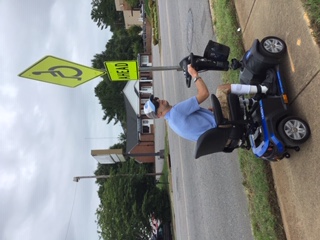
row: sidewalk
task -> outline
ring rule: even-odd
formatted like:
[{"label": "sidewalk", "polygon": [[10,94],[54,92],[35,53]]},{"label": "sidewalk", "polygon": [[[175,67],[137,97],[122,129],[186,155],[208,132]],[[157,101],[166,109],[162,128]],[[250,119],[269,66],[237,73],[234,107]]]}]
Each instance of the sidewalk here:
[{"label": "sidewalk", "polygon": [[291,159],[285,159],[280,162],[271,164],[277,193],[286,234],[288,240],[315,240],[320,239],[320,164],[318,157],[320,154],[320,149],[317,143],[320,142],[320,130],[318,118],[320,111],[320,105],[318,101],[320,86],[320,50],[313,40],[308,24],[307,18],[300,0],[285,0],[269,1],[247,0],[237,0],[235,3],[239,21],[242,31],[245,49],[248,49],[255,38],[261,39],[266,36],[274,35],[279,37],[286,41],[288,49],[288,56],[283,66],[283,71],[286,85],[294,112],[299,112],[298,115],[307,120],[310,125],[312,133],[310,140],[302,146],[300,152],[293,152]]}]

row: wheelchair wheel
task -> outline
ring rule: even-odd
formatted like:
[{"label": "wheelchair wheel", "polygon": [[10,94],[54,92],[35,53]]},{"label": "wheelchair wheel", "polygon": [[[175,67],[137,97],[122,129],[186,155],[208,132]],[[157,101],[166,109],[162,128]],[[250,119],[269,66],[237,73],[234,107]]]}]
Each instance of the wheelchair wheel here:
[{"label": "wheelchair wheel", "polygon": [[260,51],[264,56],[279,59],[286,53],[287,48],[285,42],[281,39],[277,37],[269,36],[271,37],[267,37],[261,40],[259,48]]},{"label": "wheelchair wheel", "polygon": [[292,116],[289,116],[284,119],[279,123],[278,130],[279,134],[285,141],[291,143],[290,146],[295,146],[303,143],[308,140],[309,136],[310,137],[311,133],[309,125],[305,121],[300,118]]}]

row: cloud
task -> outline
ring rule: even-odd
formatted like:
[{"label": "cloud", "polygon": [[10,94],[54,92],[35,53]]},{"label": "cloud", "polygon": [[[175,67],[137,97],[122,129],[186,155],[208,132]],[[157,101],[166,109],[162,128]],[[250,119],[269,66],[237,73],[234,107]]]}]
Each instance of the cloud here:
[{"label": "cloud", "polygon": [[[69,239],[98,239],[95,218],[95,211],[99,203],[96,186],[93,180],[82,180],[78,183],[72,182],[73,176],[92,175],[97,164],[90,154],[91,149],[107,148],[117,142],[117,138],[122,130],[120,126],[108,126],[101,120],[103,115],[98,100],[94,95],[94,87],[99,83],[100,79],[93,80],[73,89],[17,77],[20,73],[45,56],[52,55],[89,66],[94,55],[104,50],[111,33],[105,30],[101,31],[90,18],[90,0],[79,4],[78,0],[49,0],[45,1],[37,0],[22,1],[18,0],[0,1],[0,30],[3,34],[0,40],[1,61],[0,70],[0,123],[1,127],[0,138],[0,203],[1,207],[0,218],[0,239],[8,240],[27,239],[64,239],[67,233]],[[69,218],[71,221],[68,230]]]}]

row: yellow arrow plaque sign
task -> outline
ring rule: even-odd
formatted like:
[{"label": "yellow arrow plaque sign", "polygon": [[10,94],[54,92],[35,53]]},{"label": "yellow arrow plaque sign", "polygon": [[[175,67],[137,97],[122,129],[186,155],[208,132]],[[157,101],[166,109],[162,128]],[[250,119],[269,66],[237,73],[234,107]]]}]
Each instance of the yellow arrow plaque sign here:
[{"label": "yellow arrow plaque sign", "polygon": [[131,60],[133,61],[109,61],[105,62],[105,66],[108,72],[111,81],[117,81],[137,80],[139,79],[139,75],[137,61]]},{"label": "yellow arrow plaque sign", "polygon": [[46,56],[40,60],[30,67],[23,72],[18,75],[22,77],[31,79],[65,86],[70,87],[75,87],[93,79],[106,73],[105,71],[92,68],[72,62],[52,56]]}]

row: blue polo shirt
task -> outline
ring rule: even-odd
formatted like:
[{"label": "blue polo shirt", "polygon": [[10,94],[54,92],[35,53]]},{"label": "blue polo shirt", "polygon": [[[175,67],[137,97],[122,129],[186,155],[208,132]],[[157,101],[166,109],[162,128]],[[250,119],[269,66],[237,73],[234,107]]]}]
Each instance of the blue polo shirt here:
[{"label": "blue polo shirt", "polygon": [[175,133],[184,138],[191,141],[197,141],[201,134],[208,130],[217,126],[212,112],[206,109],[200,107],[197,100],[195,96],[173,106],[171,110],[164,117],[167,121],[170,127]]}]

